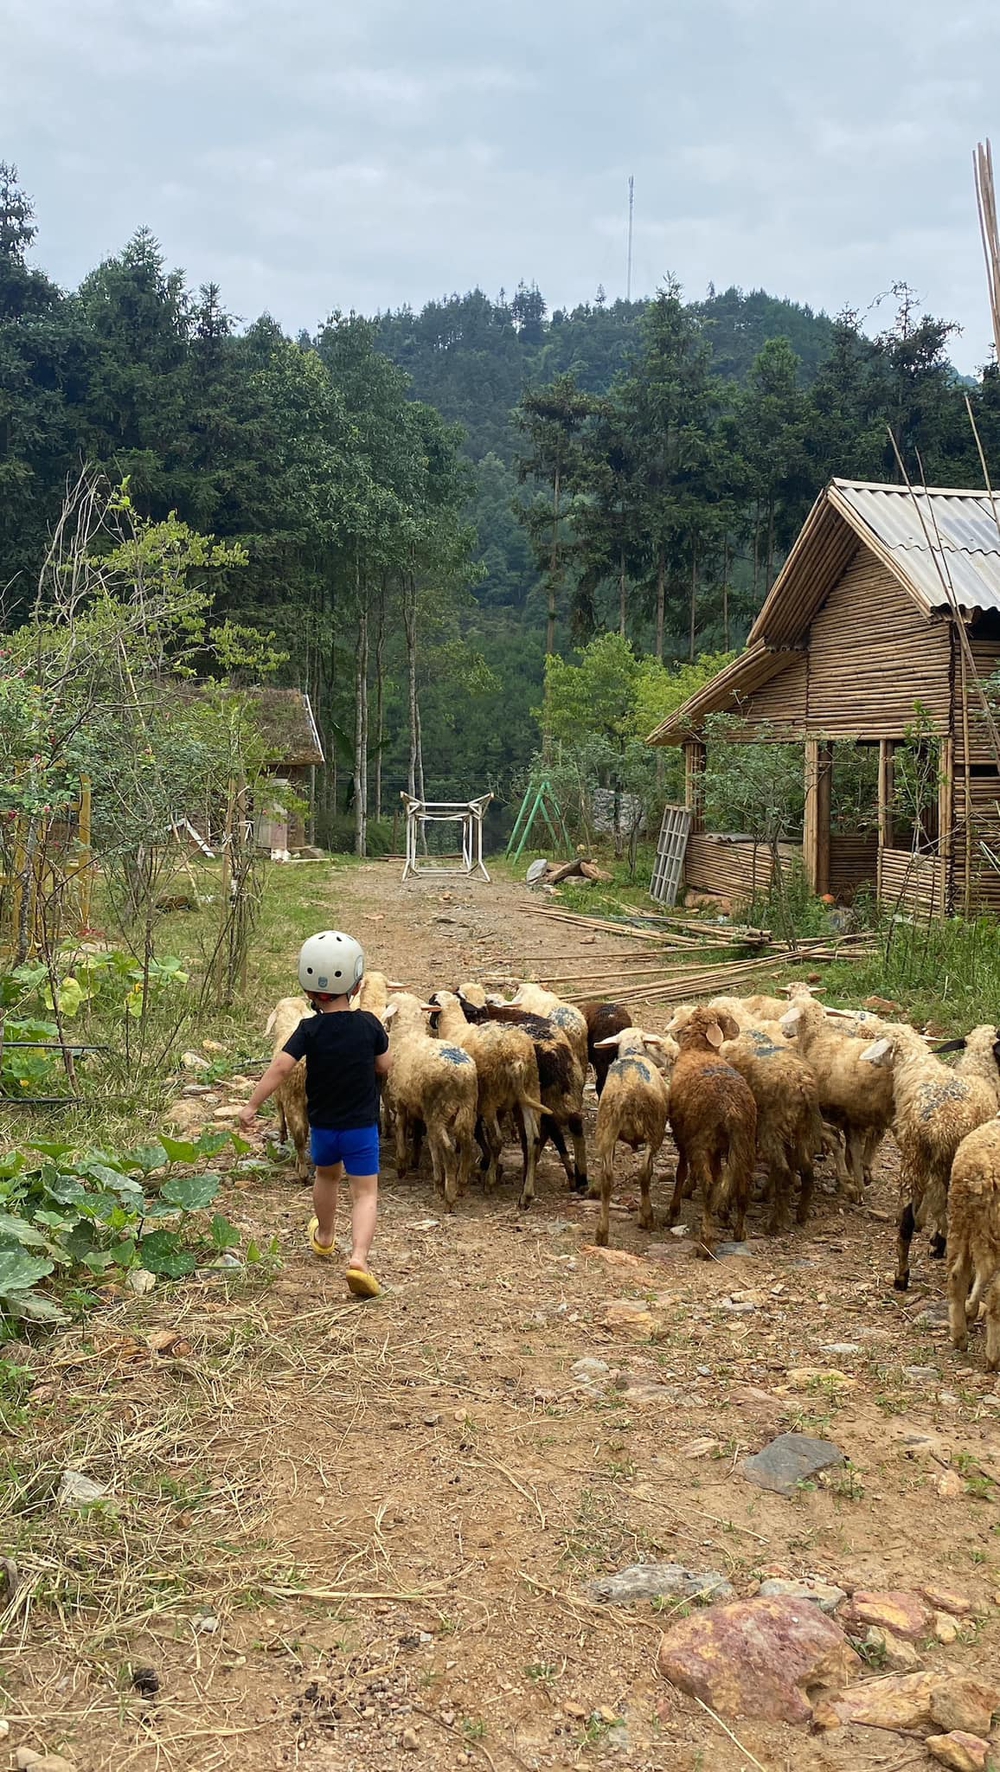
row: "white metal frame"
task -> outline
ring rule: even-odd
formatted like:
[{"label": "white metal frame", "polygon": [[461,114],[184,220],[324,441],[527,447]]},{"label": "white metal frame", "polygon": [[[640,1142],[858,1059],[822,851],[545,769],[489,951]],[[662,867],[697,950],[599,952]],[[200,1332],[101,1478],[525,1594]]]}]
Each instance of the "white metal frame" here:
[{"label": "white metal frame", "polygon": [[[494,795],[488,794],[466,802],[436,802],[416,800],[404,792],[400,794],[406,810],[406,854],[403,881],[411,874],[436,875],[472,875],[478,872],[489,882],[490,878],[483,860],[483,816]],[[462,827],[462,863],[444,866],[421,861],[418,855],[418,839],[429,823],[460,823]]]},{"label": "white metal frame", "polygon": [[664,811],[650,887],[650,896],[656,901],[670,907],[674,905],[682,875],[691,823],[691,813],[689,808],[668,805]]}]

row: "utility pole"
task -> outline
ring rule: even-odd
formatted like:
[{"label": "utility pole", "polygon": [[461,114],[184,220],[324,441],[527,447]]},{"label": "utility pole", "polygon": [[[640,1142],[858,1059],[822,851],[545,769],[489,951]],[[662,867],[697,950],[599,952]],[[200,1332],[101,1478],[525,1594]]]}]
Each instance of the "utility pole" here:
[{"label": "utility pole", "polygon": [[629,197],[628,202],[627,259],[626,298],[627,303],[631,300],[632,264],[633,248],[633,222],[634,200],[634,176],[630,175],[628,182]]}]

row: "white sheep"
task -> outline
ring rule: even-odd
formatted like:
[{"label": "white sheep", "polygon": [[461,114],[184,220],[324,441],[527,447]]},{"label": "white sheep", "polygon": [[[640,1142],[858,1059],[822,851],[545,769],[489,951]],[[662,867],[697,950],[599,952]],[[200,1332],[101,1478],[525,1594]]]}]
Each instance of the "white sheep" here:
[{"label": "white sheep", "polygon": [[352,999],[351,1008],[366,1010],[382,1019],[390,997],[393,993],[405,990],[405,985],[399,982],[389,980],[384,972],[377,970],[364,972],[359,988]]},{"label": "white sheep", "polygon": [[478,1083],[478,1116],[487,1155],[486,1186],[488,1192],[498,1179],[503,1140],[500,1125],[500,1116],[510,1111],[523,1132],[524,1168],[521,1205],[529,1204],[534,1192],[534,1175],[540,1139],[540,1117],[544,1111],[534,1044],[529,1034],[517,1025],[500,1022],[469,1023],[458,995],[439,990],[431,999],[438,1010],[437,1032],[440,1039],[462,1047],[475,1061]]},{"label": "white sheep", "polygon": [[635,1149],[645,1147],[639,1174],[641,1198],[638,1227],[650,1231],[655,1227],[650,1193],[653,1167],[665,1135],[669,1108],[669,1088],[659,1064],[672,1064],[679,1050],[673,1039],[644,1033],[640,1028],[628,1028],[597,1042],[597,1047],[618,1053],[607,1072],[598,1107],[595,1142],[601,1201],[596,1241],[601,1248],[608,1245],[610,1200],[613,1186],[615,1148],[619,1141]]},{"label": "white sheep", "polygon": [[[306,1098],[306,1061],[301,1059],[279,1085],[274,1097],[277,1106],[279,1135],[282,1142],[291,1137],[296,1151],[296,1178],[302,1181],[308,1180],[310,1164],[309,1153],[309,1127]],[[272,1057],[277,1057],[303,1018],[315,1012],[304,997],[288,997],[278,1001],[267,1020],[265,1034],[275,1036]]]},{"label": "white sheep", "polygon": [[862,1061],[873,1068],[875,1075],[888,1077],[894,1092],[893,1134],[901,1156],[900,1187],[903,1204],[899,1225],[897,1268],[893,1286],[905,1291],[909,1283],[909,1252],[914,1231],[928,1224],[932,1230],[931,1253],[942,1256],[946,1246],[947,1200],[952,1161],[964,1137],[995,1115],[1000,1105],[1000,1036],[995,1026],[977,1026],[964,1039],[937,1049],[942,1052],[961,1046],[961,1055],[954,1069],[944,1064],[914,1029],[899,1023],[862,1051]]},{"label": "white sheep", "polygon": [[389,1031],[393,1065],[386,1091],[395,1120],[396,1169],[401,1178],[418,1160],[421,1135],[426,1130],[435,1181],[443,1191],[447,1210],[452,1211],[466,1184],[473,1162],[478,1093],[478,1080],[474,1061],[462,1047],[432,1038],[426,1025],[429,1008],[405,991],[390,998],[383,1019]]},{"label": "white sheep", "polygon": [[968,1133],[957,1149],[952,1163],[947,1218],[949,1328],[953,1344],[961,1353],[968,1349],[968,1320],[981,1305],[986,1323],[985,1367],[988,1372],[1000,1370],[1000,1119],[993,1117]]},{"label": "white sheep", "polygon": [[891,1074],[861,1063],[866,1044],[832,1024],[824,1007],[816,1001],[799,1001],[781,1017],[780,1026],[786,1035],[797,1038],[798,1050],[816,1077],[821,1114],[844,1133],[847,1167],[839,1166],[838,1180],[855,1204],[863,1198],[866,1163],[870,1164],[876,1143],[886,1132],[893,1116],[893,1087]]}]

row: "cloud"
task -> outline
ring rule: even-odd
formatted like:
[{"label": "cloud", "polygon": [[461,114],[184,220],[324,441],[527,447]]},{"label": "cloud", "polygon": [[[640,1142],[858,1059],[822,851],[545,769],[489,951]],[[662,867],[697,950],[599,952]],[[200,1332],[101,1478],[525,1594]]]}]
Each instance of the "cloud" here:
[{"label": "cloud", "polygon": [[918,288],[930,309],[966,326],[955,356],[963,368],[983,359],[988,348],[988,317],[971,180],[971,147],[988,130],[1000,66],[1000,9],[988,0],[911,0],[906,10],[842,0],[833,32],[827,0],[698,0],[698,5],[511,0],[502,8],[455,7],[452,0],[369,0],[363,9],[323,0],[105,0],[6,0],[2,154],[17,161],[39,208],[39,260],[70,285],[144,222],[195,283],[217,280],[231,309],[250,316],[265,306],[291,330],[313,325],[334,307],[376,310],[480,283],[490,290],[535,278],[554,306],[624,289],[627,176],[636,176],[635,290],[651,291],[669,270],[695,295],[710,282],[761,285],[829,309],[861,308],[900,278]]}]

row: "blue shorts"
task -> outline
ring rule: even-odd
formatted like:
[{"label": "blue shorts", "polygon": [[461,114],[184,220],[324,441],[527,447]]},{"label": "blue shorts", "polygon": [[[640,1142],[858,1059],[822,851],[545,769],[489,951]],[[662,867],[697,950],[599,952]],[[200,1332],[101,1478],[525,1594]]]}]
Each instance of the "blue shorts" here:
[{"label": "blue shorts", "polygon": [[310,1127],[311,1158],[314,1164],[320,1167],[331,1167],[343,1162],[346,1174],[359,1177],[379,1174],[379,1127],[373,1126],[343,1130],[330,1128]]}]

